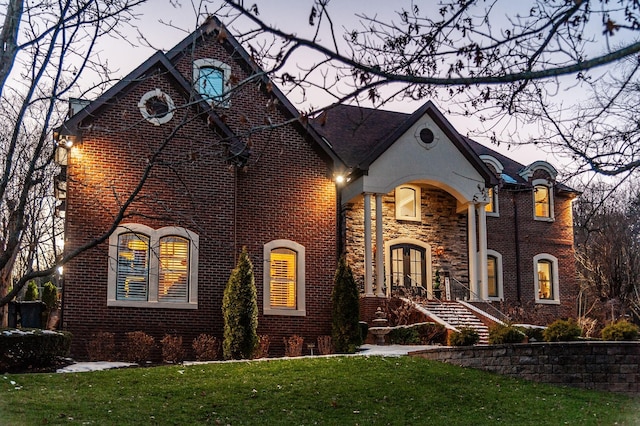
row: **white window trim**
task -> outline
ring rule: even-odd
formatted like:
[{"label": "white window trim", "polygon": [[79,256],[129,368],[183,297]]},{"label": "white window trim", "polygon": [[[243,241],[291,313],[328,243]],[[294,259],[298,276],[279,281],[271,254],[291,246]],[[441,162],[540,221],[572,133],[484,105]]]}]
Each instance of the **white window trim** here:
[{"label": "white window trim", "polygon": [[[305,247],[291,240],[281,239],[271,241],[265,244],[263,250],[264,263],[263,266],[263,311],[264,315],[299,316],[306,316],[305,291]],[[270,285],[271,251],[277,248],[286,248],[297,252],[296,265],[296,309],[272,308],[270,304]]]},{"label": "white window trim", "polygon": [[[491,217],[499,217],[499,208],[498,191],[498,187],[496,186],[492,188],[493,190],[493,203],[494,211],[492,212],[486,212],[486,216]],[[489,194],[489,188],[487,188],[487,194]]]},{"label": "white window trim", "polygon": [[215,59],[205,58],[193,61],[193,79],[194,89],[197,93],[197,81],[198,83],[201,68],[216,68],[222,71],[223,75],[223,89],[222,100],[210,99],[205,99],[206,102],[213,106],[217,106],[226,108],[230,108],[229,83],[231,75],[231,67],[225,63]]},{"label": "white window trim", "polygon": [[[107,306],[120,307],[159,308],[172,309],[198,309],[198,266],[199,236],[183,228],[170,226],[155,230],[145,225],[132,223],[120,225],[109,239],[109,262],[108,275]],[[149,289],[147,301],[125,301],[116,299],[116,280],[118,264],[117,258],[118,238],[120,234],[133,232],[149,236],[151,252],[149,262]],[[180,236],[189,240],[190,245],[188,302],[158,302],[159,261],[158,256],[153,254],[158,250],[160,238],[171,235]]]},{"label": "white window trim", "polygon": [[[559,282],[558,261],[556,257],[547,253],[541,253],[533,257],[534,285],[535,302],[541,304],[560,304],[559,293]],[[552,268],[552,274],[551,281],[554,299],[541,299],[539,296],[538,264],[538,262],[544,260],[551,262]]]},{"label": "white window trim", "polygon": [[[139,101],[138,105],[140,112],[144,119],[156,126],[169,122],[173,117],[175,109],[175,105],[171,97],[166,93],[157,88],[144,94]],[[155,97],[162,98],[166,101],[168,109],[167,114],[162,117],[157,117],[148,113],[146,102]]]},{"label": "white window trim", "polygon": [[425,249],[426,275],[426,279],[427,291],[431,294],[433,294],[433,273],[431,245],[419,240],[410,238],[399,238],[390,240],[384,242],[384,256],[385,278],[385,285],[387,293],[387,297],[391,295],[391,285],[392,281],[391,276],[391,260],[390,251],[392,246],[399,245],[413,245]]},{"label": "white window trim", "polygon": [[[534,220],[540,221],[551,222],[555,222],[554,207],[554,202],[553,185],[546,179],[537,179],[531,182],[534,189],[532,194],[533,198],[533,214]],[[540,185],[548,187],[549,201],[549,217],[542,217],[536,215],[535,188],[535,187]]]},{"label": "white window trim", "polygon": [[493,256],[496,260],[496,282],[498,297],[489,296],[488,289],[488,281],[487,284],[487,288],[486,290],[487,298],[492,301],[504,301],[503,278],[503,264],[502,255],[498,252],[494,250],[488,249],[487,252],[487,256]]},{"label": "white window trim", "polygon": [[[396,187],[394,196],[395,204],[395,214],[396,220],[420,222],[421,220],[422,201],[421,196],[421,189],[418,185],[403,184]],[[415,191],[416,195],[416,216],[404,216],[400,214],[398,194],[400,188],[409,188]]]}]

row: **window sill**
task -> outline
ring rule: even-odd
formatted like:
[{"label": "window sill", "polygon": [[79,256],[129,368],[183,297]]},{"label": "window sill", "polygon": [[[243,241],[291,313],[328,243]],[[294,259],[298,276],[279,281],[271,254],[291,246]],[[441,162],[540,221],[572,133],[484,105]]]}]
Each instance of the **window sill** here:
[{"label": "window sill", "polygon": [[551,218],[545,217],[536,217],[538,216],[534,217],[534,220],[544,222],[555,222],[555,220],[552,216]]},{"label": "window sill", "polygon": [[553,300],[537,299],[536,302],[538,304],[558,305],[560,305],[560,301],[558,300]]},{"label": "window sill", "polygon": [[420,222],[421,222],[421,218],[411,217],[396,217],[396,220],[399,221]]},{"label": "window sill", "polygon": [[306,310],[281,309],[277,309],[265,308],[264,311],[264,315],[291,316],[306,316]]},{"label": "window sill", "polygon": [[169,309],[186,309],[193,310],[198,309],[197,303],[163,303],[155,302],[133,301],[109,300],[107,302],[107,307],[117,307],[140,308]]}]

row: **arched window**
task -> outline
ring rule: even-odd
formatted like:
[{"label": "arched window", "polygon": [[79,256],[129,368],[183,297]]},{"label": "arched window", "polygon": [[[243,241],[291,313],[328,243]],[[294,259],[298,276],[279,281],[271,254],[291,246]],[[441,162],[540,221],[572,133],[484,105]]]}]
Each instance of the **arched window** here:
[{"label": "arched window", "polygon": [[395,197],[396,219],[402,220],[421,221],[421,194],[420,187],[412,185],[403,185],[396,188],[395,193]]},{"label": "arched window", "polygon": [[231,74],[231,70],[230,66],[218,60],[205,58],[194,61],[193,68],[193,73],[194,89],[209,103],[224,107],[229,107],[228,85]]},{"label": "arched window", "polygon": [[275,240],[265,244],[263,252],[264,258],[263,291],[264,289],[263,308],[265,315],[281,315],[302,316],[306,315],[305,304],[305,250],[302,245],[288,240]]},{"label": "arched window", "polygon": [[393,287],[406,287],[404,288],[419,287],[426,288],[427,284],[426,263],[426,252],[425,248],[409,244],[398,244],[391,246],[391,269],[390,273]]},{"label": "arched window", "polygon": [[487,290],[487,297],[491,300],[503,300],[504,296],[503,291],[503,281],[502,258],[501,254],[493,250],[487,250],[487,269],[488,273]]},{"label": "arched window", "polygon": [[167,227],[156,230],[142,224],[123,224],[110,237],[107,306],[146,307],[158,307],[184,309],[197,309],[197,278],[198,258],[197,249],[199,241],[198,235],[180,227]]},{"label": "arched window", "polygon": [[534,218],[537,220],[545,220],[550,221],[554,219],[553,196],[552,188],[545,179],[541,180],[536,180],[533,182],[534,186]]},{"label": "arched window", "polygon": [[534,256],[534,263],[535,298],[537,303],[544,303],[559,304],[559,284],[558,263],[557,258],[549,254],[544,253]]}]

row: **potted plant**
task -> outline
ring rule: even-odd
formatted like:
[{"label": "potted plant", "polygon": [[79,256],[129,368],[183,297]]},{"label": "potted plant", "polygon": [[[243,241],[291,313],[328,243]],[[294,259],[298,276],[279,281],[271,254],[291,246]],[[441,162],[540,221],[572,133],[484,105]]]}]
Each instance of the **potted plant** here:
[{"label": "potted plant", "polygon": [[433,285],[433,289],[434,297],[437,299],[441,299],[442,294],[442,290],[440,287],[441,283],[440,278],[440,271],[436,271],[435,277],[435,281]]}]

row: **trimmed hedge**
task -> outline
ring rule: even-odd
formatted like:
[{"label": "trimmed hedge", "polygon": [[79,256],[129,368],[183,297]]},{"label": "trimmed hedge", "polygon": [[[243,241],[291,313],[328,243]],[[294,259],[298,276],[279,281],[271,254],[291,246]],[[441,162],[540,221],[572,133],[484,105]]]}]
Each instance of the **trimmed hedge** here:
[{"label": "trimmed hedge", "polygon": [[488,344],[501,344],[518,343],[522,343],[525,339],[527,337],[525,333],[517,327],[510,325],[494,324],[489,330]]},{"label": "trimmed hedge", "polygon": [[560,319],[547,326],[543,333],[544,341],[549,342],[570,341],[577,340],[581,336],[582,330],[573,319],[564,320]]},{"label": "trimmed hedge", "polygon": [[450,332],[448,342],[450,346],[472,346],[478,343],[480,339],[478,332],[474,329],[470,327],[460,327],[458,332]]},{"label": "trimmed hedge", "polygon": [[48,367],[54,365],[58,358],[68,356],[71,343],[71,334],[67,332],[63,332],[35,329],[5,329],[0,334],[0,372],[7,372],[18,371],[30,368],[39,368]]},{"label": "trimmed hedge", "polygon": [[636,340],[638,336],[638,327],[635,325],[625,320],[621,320],[615,323],[612,323],[603,328],[601,334],[603,340],[612,341],[629,341]]},{"label": "trimmed hedge", "polygon": [[411,345],[428,344],[445,344],[447,335],[446,328],[440,324],[428,322],[403,326],[399,326],[392,328],[388,336],[391,344]]}]

